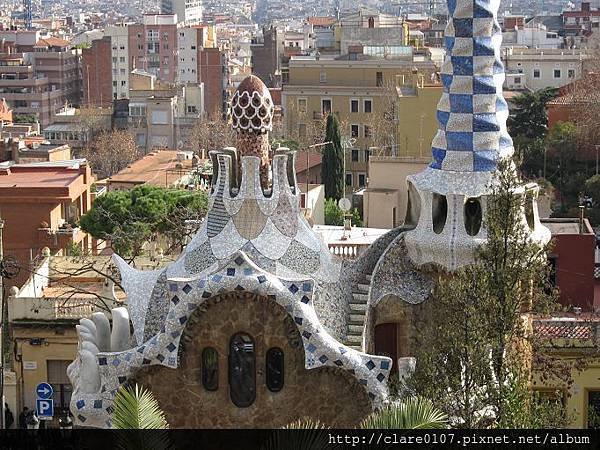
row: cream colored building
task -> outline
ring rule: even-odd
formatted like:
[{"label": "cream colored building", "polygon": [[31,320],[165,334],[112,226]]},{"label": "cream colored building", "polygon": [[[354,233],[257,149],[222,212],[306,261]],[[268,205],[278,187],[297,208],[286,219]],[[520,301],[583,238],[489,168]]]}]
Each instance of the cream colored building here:
[{"label": "cream colored building", "polygon": [[407,208],[408,195],[406,179],[408,175],[415,174],[422,171],[430,162],[430,158],[399,157],[385,156],[378,157],[372,156],[369,162],[369,187],[364,191],[363,204],[363,219],[365,227],[374,228],[394,228],[403,224]]},{"label": "cream colored building", "polygon": [[587,55],[580,49],[545,49],[518,47],[510,47],[502,49],[502,57],[507,73],[507,81],[504,85],[505,89],[513,89],[520,84],[526,89],[536,91],[548,87],[558,88],[581,78],[583,65]]},{"label": "cream colored building", "polygon": [[139,70],[133,70],[130,77],[131,87],[129,94],[130,99],[129,108],[129,129],[135,135],[137,144],[148,152],[154,149],[169,148],[178,148],[183,146],[188,132],[200,118],[204,109],[204,92],[202,83],[174,87],[166,86],[156,79],[155,75]]},{"label": "cream colored building", "polygon": [[[426,95],[423,89],[412,89],[414,70],[429,82],[436,80],[436,67],[432,61],[424,58],[417,58],[412,55],[390,59],[378,59],[359,54],[351,54],[344,59],[304,56],[292,57],[289,62],[289,72],[282,90],[282,106],[287,136],[305,143],[317,123],[324,121],[328,113],[335,113],[339,119],[343,140],[348,143],[351,138],[354,145],[347,145],[345,151],[347,193],[367,186],[368,176],[368,158],[374,147],[388,147],[383,149],[392,155],[397,145],[397,125],[404,120],[407,126],[403,130],[402,138],[409,143],[428,138],[425,131],[435,116],[436,99],[428,108],[427,121],[422,130],[419,125],[421,112],[416,116],[409,110],[425,99],[436,95],[428,90]],[[397,113],[400,95],[408,106],[400,118]],[[312,139],[321,142],[324,138],[324,130]],[[410,138],[404,135],[410,130],[414,131]],[[408,88],[398,90],[402,85]]]}]

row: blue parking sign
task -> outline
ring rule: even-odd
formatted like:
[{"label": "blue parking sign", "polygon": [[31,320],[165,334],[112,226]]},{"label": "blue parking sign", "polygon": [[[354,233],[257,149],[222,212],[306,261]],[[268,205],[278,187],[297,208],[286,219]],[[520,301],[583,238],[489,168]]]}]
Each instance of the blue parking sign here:
[{"label": "blue parking sign", "polygon": [[37,416],[41,419],[52,418],[54,414],[53,401],[52,399],[36,399],[36,410]]}]

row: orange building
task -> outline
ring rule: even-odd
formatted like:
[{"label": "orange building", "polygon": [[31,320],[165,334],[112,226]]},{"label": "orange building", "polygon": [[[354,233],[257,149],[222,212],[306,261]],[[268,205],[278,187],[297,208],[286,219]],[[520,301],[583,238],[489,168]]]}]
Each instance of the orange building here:
[{"label": "orange building", "polygon": [[89,210],[92,202],[91,187],[93,180],[90,168],[84,160],[68,160],[65,161],[42,162],[26,164],[0,165],[0,213],[4,222],[3,244],[5,255],[15,257],[21,267],[20,275],[8,281],[8,285],[21,286],[29,276],[28,268],[35,257],[39,255],[43,247],[48,247],[53,255],[67,254],[77,247],[83,250],[92,247],[91,237],[78,228],[76,224],[78,218]]}]

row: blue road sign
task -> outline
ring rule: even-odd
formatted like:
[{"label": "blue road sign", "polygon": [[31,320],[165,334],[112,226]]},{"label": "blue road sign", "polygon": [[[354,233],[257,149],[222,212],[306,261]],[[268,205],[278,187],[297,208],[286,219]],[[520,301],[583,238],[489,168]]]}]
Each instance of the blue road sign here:
[{"label": "blue road sign", "polygon": [[41,419],[52,418],[54,414],[53,401],[52,399],[36,399],[36,410],[37,416]]},{"label": "blue road sign", "polygon": [[38,397],[43,400],[46,400],[51,398],[53,394],[53,389],[52,387],[49,383],[43,382],[39,384],[38,384],[36,388],[36,392]]}]

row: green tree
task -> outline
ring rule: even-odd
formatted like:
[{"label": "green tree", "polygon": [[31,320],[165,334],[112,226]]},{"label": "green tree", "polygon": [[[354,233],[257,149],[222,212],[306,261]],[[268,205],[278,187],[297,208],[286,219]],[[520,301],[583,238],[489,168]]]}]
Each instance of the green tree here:
[{"label": "green tree", "polygon": [[[344,225],[344,213],[339,206],[337,202],[334,199],[330,198],[325,201],[324,208],[324,220],[326,225],[331,225],[340,226]],[[352,215],[351,220],[353,226],[362,227],[363,224],[358,211],[355,207],[351,212]]]},{"label": "green tree", "polygon": [[580,197],[584,190],[585,181],[593,172],[593,168],[584,161],[579,160],[577,156],[578,150],[577,126],[571,122],[562,122],[558,121],[550,130],[546,138],[547,154],[547,178],[557,189],[560,209],[555,213],[560,216],[570,215],[573,208],[577,208],[580,202]]},{"label": "green tree", "polygon": [[323,154],[322,165],[322,178],[325,189],[325,199],[331,199],[338,200],[344,196],[344,156],[341,141],[341,137],[338,120],[334,114],[329,114],[327,118],[325,141],[330,143],[325,146]]},{"label": "green tree", "polygon": [[159,234],[168,238],[171,246],[167,251],[182,247],[190,236],[196,231],[207,210],[208,200],[206,192],[171,189],[147,185],[142,185],[128,191],[116,191],[110,192],[96,199],[90,211],[81,217],[80,222],[82,229],[96,238],[110,241],[114,250],[124,256],[134,257],[140,254],[145,243],[156,238]]},{"label": "green tree", "polygon": [[558,90],[555,88],[546,88],[533,92],[526,92],[514,97],[511,102],[513,106],[509,117],[507,123],[511,137],[522,136],[532,139],[539,138],[544,138],[547,132],[547,123],[546,103],[556,97]]},{"label": "green tree", "polygon": [[558,307],[553,290],[548,283],[548,267],[546,261],[546,249],[531,240],[529,228],[521,218],[528,201],[524,194],[515,190],[520,183],[511,163],[501,162],[492,184],[485,221],[488,239],[477,251],[475,263],[460,269],[452,274],[441,274],[433,297],[417,308],[415,330],[417,367],[408,384],[417,394],[430,399],[452,419],[453,425],[468,428],[495,426],[518,422],[507,418],[519,417],[520,422],[534,424],[533,416],[540,412],[531,408],[532,402],[509,402],[518,390],[528,390],[528,365],[534,354],[537,365],[566,383],[571,371],[558,360],[538,351],[539,343],[526,325],[534,313],[547,313]]}]

